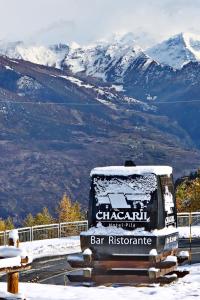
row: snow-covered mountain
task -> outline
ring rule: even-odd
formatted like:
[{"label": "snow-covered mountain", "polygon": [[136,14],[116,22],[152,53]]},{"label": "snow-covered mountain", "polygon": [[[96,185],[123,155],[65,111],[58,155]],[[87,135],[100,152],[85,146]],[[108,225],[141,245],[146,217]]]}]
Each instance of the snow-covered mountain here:
[{"label": "snow-covered mountain", "polygon": [[20,59],[43,65],[56,67],[61,69],[65,68],[70,69],[72,73],[78,73],[102,79],[105,81],[110,81],[122,83],[129,71],[135,68],[140,69],[143,73],[153,61],[154,63],[168,65],[176,69],[180,69],[189,62],[200,61],[200,36],[188,33],[180,33],[144,51],[135,40],[135,35],[131,33],[123,35],[115,35],[108,40],[102,40],[87,46],[81,46],[75,43],[68,44],[60,44],[48,46],[37,44],[28,44],[21,42],[13,42],[8,43],[0,41],[0,55],[5,55],[11,58]]},{"label": "snow-covered mountain", "polygon": [[19,59],[32,62],[38,64],[60,68],[62,62],[69,51],[69,47],[67,45],[61,44],[50,46],[49,47],[42,45],[28,45],[22,42],[23,41],[20,41],[16,42],[0,42],[0,55],[4,55],[10,58]]},{"label": "snow-covered mountain", "polygon": [[151,48],[146,50],[146,53],[152,58],[158,62],[163,64],[168,65],[174,68],[179,69],[184,65],[192,61],[200,61],[200,36],[189,33],[181,33],[179,34],[174,36],[156,45]]},{"label": "snow-covered mountain", "polygon": [[123,82],[123,76],[130,66],[134,60],[140,57],[149,60],[150,64],[151,60],[135,42],[131,33],[129,33],[123,36],[117,35],[114,36],[111,41],[100,41],[93,45],[85,47],[73,49],[70,49],[69,53],[64,62],[74,73],[83,72],[87,75],[103,79],[105,82],[111,74],[117,82]]},{"label": "snow-covered mountain", "polygon": [[10,58],[21,59],[38,64],[56,67],[57,68],[69,68],[74,73],[83,73],[87,76],[91,76],[103,79],[105,81],[107,81],[108,77],[117,82],[123,82],[123,77],[134,61],[140,58],[143,62],[141,66],[146,68],[151,61],[152,61],[137,44],[134,40],[134,36],[131,32],[124,35],[113,35],[111,39],[99,41],[92,45],[80,47],[77,43],[72,43],[69,45],[62,44],[50,46],[49,47],[42,45],[28,45],[22,42],[10,43],[0,42],[0,54],[8,56]]}]

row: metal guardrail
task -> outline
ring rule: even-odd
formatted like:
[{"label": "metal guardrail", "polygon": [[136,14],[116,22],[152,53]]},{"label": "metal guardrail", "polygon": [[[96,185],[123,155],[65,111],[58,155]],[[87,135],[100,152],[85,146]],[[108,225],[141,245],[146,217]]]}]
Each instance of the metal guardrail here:
[{"label": "metal guardrail", "polygon": [[[86,221],[77,221],[75,222],[69,222],[59,223],[44,225],[39,225],[31,227],[18,228],[19,238],[20,242],[28,242],[38,240],[66,237],[74,235],[79,235],[81,231],[86,231],[88,228],[88,222]],[[5,230],[7,231],[1,231],[0,234],[0,245],[7,245],[8,239],[9,234],[10,230]]]},{"label": "metal guardrail", "polygon": [[200,212],[194,212],[188,213],[190,212],[187,212],[183,213],[178,213],[177,216],[178,218],[177,219],[178,227],[189,226],[191,222],[191,226],[197,226],[199,225],[200,227]]},{"label": "metal guardrail", "polygon": [[[57,238],[65,237],[75,235],[79,235],[83,231],[87,230],[88,226],[88,221],[77,221],[75,222],[67,222],[59,223],[44,225],[39,225],[31,227],[18,228],[20,242],[28,242],[38,240]],[[190,226],[190,219],[191,221],[191,225],[194,226],[200,225],[200,212],[193,212],[191,213],[188,212],[184,213],[178,213],[178,227]],[[0,231],[0,245],[6,245],[8,241],[9,230],[5,231]]]}]

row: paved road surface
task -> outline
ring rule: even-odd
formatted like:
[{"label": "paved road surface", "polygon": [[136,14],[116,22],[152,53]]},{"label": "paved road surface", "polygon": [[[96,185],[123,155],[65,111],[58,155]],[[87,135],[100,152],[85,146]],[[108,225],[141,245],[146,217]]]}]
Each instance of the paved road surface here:
[{"label": "paved road surface", "polygon": [[[67,271],[71,269],[68,263],[67,262],[67,255],[63,255],[65,256],[50,257],[38,259],[33,262],[31,270],[23,271],[25,272],[20,272],[20,281],[23,282],[36,282],[48,284],[52,284],[65,285],[67,280],[66,276],[64,276],[66,272]],[[6,275],[2,276],[1,281],[6,281]]]},{"label": "paved road surface", "polygon": [[[191,246],[192,248],[192,263],[199,263],[200,261],[200,239],[193,239],[192,242]],[[187,250],[189,251],[190,247],[190,244],[189,239],[180,239],[179,241],[179,245],[180,249]]]}]

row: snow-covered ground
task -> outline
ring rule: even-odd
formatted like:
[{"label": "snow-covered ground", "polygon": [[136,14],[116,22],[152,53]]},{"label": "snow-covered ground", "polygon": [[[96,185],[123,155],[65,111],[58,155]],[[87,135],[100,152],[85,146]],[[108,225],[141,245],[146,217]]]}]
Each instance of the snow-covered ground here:
[{"label": "snow-covered ground", "polygon": [[[51,256],[68,254],[73,253],[80,252],[80,240],[79,236],[76,236],[57,239],[59,238],[43,240],[21,243],[20,246],[21,247],[32,254],[34,259],[47,256]],[[180,238],[189,238],[190,232],[190,231],[189,227],[179,227],[178,229]],[[195,238],[200,238],[200,226],[192,226],[192,237]]]},{"label": "snow-covered ground", "polygon": [[78,252],[80,252],[80,240],[79,236],[72,236],[74,237],[59,238],[43,240],[28,242],[21,243],[20,246],[21,247],[31,253],[32,253],[34,259],[42,257],[50,256],[61,255]]},{"label": "snow-covered ground", "polygon": [[[42,257],[51,256],[62,255],[74,253],[79,252],[81,251],[80,246],[80,240],[79,236],[71,236],[73,237],[58,238],[42,240],[37,241],[20,243],[20,248],[24,249],[23,250],[28,252],[33,258],[34,259]],[[180,238],[189,238],[190,232],[190,231],[189,227],[179,227],[178,229]],[[200,238],[200,226],[192,226],[192,237],[195,238]],[[112,231],[112,235],[116,233]],[[130,234],[129,230],[127,233]],[[137,233],[140,234],[140,232]]]},{"label": "snow-covered ground", "polygon": [[[86,300],[103,300],[111,299],[120,300],[133,300],[131,299],[138,300],[161,300],[176,300],[185,299],[183,300],[200,299],[200,264],[197,264],[190,267],[191,273],[178,281],[168,285],[163,286],[155,285],[151,287],[107,287],[103,286],[97,287],[81,287],[63,286],[47,285],[31,283],[20,283],[20,293],[24,295],[26,299],[35,300]],[[0,283],[0,298],[6,291],[6,283]]]},{"label": "snow-covered ground", "polygon": [[[178,228],[179,234],[179,238],[189,238],[190,234],[190,227],[188,226],[186,227],[180,227]],[[200,226],[192,226],[191,229],[191,234],[193,238],[200,238]]]},{"label": "snow-covered ground", "polygon": [[[20,283],[20,294],[25,296],[27,300],[63,300],[61,299],[80,300],[84,299],[91,300],[110,299],[115,298],[115,300],[129,299],[140,300],[150,300],[166,300],[175,300],[182,299],[187,300],[195,298],[200,300],[200,264],[189,266],[190,270],[190,274],[169,285],[163,286],[155,285],[151,287],[107,287],[103,286],[97,287],[80,287],[48,285],[29,283]],[[74,237],[70,237],[58,239],[53,239],[21,243],[21,247],[26,250],[32,252],[34,258],[38,258],[40,257],[67,254],[80,251],[80,241],[78,236]],[[5,283],[0,283],[0,297],[9,297],[6,299],[15,299],[6,292],[7,287]],[[183,227],[179,229],[181,236],[188,237],[189,235],[189,227]],[[192,229],[193,234],[196,238],[200,236],[200,226],[193,226]]]}]

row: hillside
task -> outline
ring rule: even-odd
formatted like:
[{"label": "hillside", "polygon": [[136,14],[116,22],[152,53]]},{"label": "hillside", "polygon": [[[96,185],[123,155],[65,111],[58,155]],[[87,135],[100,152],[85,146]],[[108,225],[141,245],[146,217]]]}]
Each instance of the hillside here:
[{"label": "hillside", "polygon": [[2,216],[12,215],[17,221],[28,212],[36,213],[46,204],[54,214],[54,208],[65,191],[74,199],[80,201],[83,205],[87,205],[89,189],[89,173],[91,168],[112,164],[122,165],[125,159],[131,158],[139,164],[169,164],[175,166],[175,175],[177,176],[196,168],[200,160],[200,155],[188,133],[175,122],[171,122],[168,117],[158,115],[154,106],[124,95],[109,84],[96,85],[94,79],[87,78],[81,79],[69,72],[20,60],[1,57],[0,62],[0,154],[0,203]]}]

